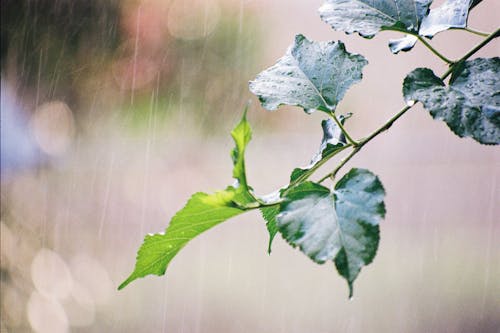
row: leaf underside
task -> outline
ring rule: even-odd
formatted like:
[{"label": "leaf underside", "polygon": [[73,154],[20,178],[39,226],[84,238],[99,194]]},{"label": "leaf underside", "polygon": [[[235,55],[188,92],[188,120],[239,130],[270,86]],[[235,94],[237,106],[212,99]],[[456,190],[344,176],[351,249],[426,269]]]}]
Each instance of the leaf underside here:
[{"label": "leaf underside", "polygon": [[249,85],[250,91],[258,96],[263,107],[269,110],[275,110],[281,105],[289,105],[302,107],[306,111],[320,110],[327,112],[332,112],[350,87],[362,79],[362,69],[367,63],[366,59],[360,55],[352,54],[346,51],[343,42],[316,42],[310,41],[302,35],[296,35],[294,44],[288,50],[285,56],[279,59],[276,64],[260,73]]},{"label": "leaf underside", "polygon": [[377,34],[380,30],[397,30],[405,32],[418,32],[419,27],[432,1],[430,0],[395,0],[391,1],[383,0],[326,0],[319,9],[321,18],[334,29],[338,31],[343,31],[349,34],[356,32],[366,38],[370,38]]},{"label": "leaf underside", "polygon": [[[294,169],[290,177],[290,183],[298,182],[303,178],[309,175],[310,171],[323,159],[334,153],[346,145],[345,138],[339,126],[331,119],[322,120],[323,138],[318,153],[313,157],[308,165],[304,167]],[[339,117],[341,122],[343,123],[344,119],[343,117]]]},{"label": "leaf underside", "polygon": [[430,9],[431,0],[326,0],[319,10],[321,18],[335,30],[343,31],[349,34],[356,32],[366,38],[371,38],[380,31],[387,30],[399,31],[408,34],[406,37],[389,40],[389,47],[392,53],[411,50],[418,40],[417,35],[431,38],[438,33],[453,28],[466,28],[469,10],[478,4],[481,0],[448,0],[438,8]]},{"label": "leaf underside", "polygon": [[297,246],[305,254],[314,261],[321,264],[333,260],[339,273],[347,280],[351,297],[353,283],[362,267],[372,262],[377,250],[379,239],[379,221],[386,215],[383,200],[385,192],[378,178],[368,170],[360,169],[353,169],[336,184],[334,192],[316,183],[310,182],[304,182],[292,188],[286,192],[280,211],[276,218],[278,228],[284,239],[293,246]]},{"label": "leaf underside", "polygon": [[389,40],[389,44],[388,45],[392,53],[396,54],[400,52],[401,51],[406,52],[411,50],[419,39],[415,36],[411,35],[408,35],[404,37],[399,39],[393,39]]},{"label": "leaf underside", "polygon": [[435,119],[443,120],[454,133],[461,137],[470,137],[483,144],[500,144],[500,57],[486,59],[480,58],[464,62],[458,73],[454,73],[451,82],[448,86],[429,69],[419,68],[410,73],[404,80],[403,90],[406,101],[420,101]]},{"label": "leaf underside", "polygon": [[471,0],[448,0],[438,8],[431,9],[429,14],[424,18],[420,27],[419,32],[420,36],[432,37],[438,33],[453,28],[465,28],[467,25],[468,12],[471,7],[476,4]]}]

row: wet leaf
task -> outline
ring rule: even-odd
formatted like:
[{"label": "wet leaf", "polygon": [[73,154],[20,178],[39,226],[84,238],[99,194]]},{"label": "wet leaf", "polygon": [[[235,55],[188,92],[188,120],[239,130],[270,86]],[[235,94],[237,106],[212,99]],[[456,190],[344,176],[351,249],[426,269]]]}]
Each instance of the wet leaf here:
[{"label": "wet leaf", "polygon": [[320,8],[319,11],[321,18],[334,29],[339,31],[343,31],[349,34],[357,31],[362,37],[370,38],[382,30],[395,30],[405,32],[417,33],[422,20],[427,13],[432,0],[396,0],[392,1],[382,0],[326,0]]},{"label": "wet leaf", "polygon": [[453,79],[448,86],[429,69],[419,68],[410,73],[404,80],[403,90],[406,101],[421,101],[426,109],[430,112],[434,119],[443,120],[454,133],[461,137],[470,137],[483,144],[500,144],[500,58],[496,57],[491,59],[480,58],[464,62],[460,67],[460,71],[454,74]]},{"label": "wet leaf", "polygon": [[400,52],[401,51],[406,52],[411,50],[414,46],[418,40],[418,38],[412,35],[408,35],[403,38],[399,39],[391,39],[389,42],[389,47],[392,53],[396,54]]},{"label": "wet leaf", "polygon": [[451,28],[465,28],[467,25],[467,21],[469,9],[477,4],[477,2],[470,0],[446,0],[446,2],[439,7],[430,10],[430,12],[423,20],[419,30],[420,35],[428,37],[432,37],[436,34]]},{"label": "wet leaf", "polygon": [[250,91],[258,96],[264,108],[271,110],[275,110],[282,104],[302,107],[306,111],[319,110],[330,112],[334,110],[348,89],[355,83],[361,80],[363,67],[368,63],[363,56],[349,53],[342,42],[316,42],[310,41],[302,35],[297,35],[294,43],[283,57],[273,66],[260,73],[250,84]]},{"label": "wet leaf", "polygon": [[[290,183],[298,182],[303,178],[308,176],[313,169],[315,167],[322,161],[320,160],[327,158],[346,145],[345,138],[341,130],[335,122],[332,119],[322,120],[323,138],[318,153],[313,157],[308,165],[302,168],[295,168],[292,173],[290,179]],[[339,119],[343,124],[343,117]]]},{"label": "wet leaf", "polygon": [[275,206],[265,207],[261,209],[261,211],[262,215],[266,222],[266,226],[269,234],[268,253],[271,254],[271,249],[272,243],[276,234],[277,234],[278,230],[276,223],[276,217],[279,212],[280,212],[280,209],[279,204]]},{"label": "wet leaf", "polygon": [[163,275],[174,256],[192,239],[203,232],[224,221],[245,211],[247,207],[259,205],[250,193],[246,177],[244,154],[252,135],[251,129],[246,117],[246,109],[241,120],[231,133],[235,146],[231,153],[233,164],[233,176],[236,181],[235,186],[231,186],[224,190],[210,195],[205,193],[197,193],[192,196],[187,203],[172,219],[165,233],[154,234],[146,236],[138,252],[134,272],[119,286],[120,290],[136,279],[152,274],[157,275]]},{"label": "wet leaf", "polygon": [[348,281],[351,296],[353,283],[362,267],[372,262],[377,250],[379,239],[379,222],[385,215],[385,209],[383,201],[385,192],[379,179],[370,171],[362,169],[353,169],[336,184],[334,192],[316,183],[310,182],[304,182],[292,188],[286,192],[280,211],[276,218],[278,229],[282,235],[292,246],[296,246],[311,259],[320,264],[334,259],[338,272]]},{"label": "wet leaf", "polygon": [[232,130],[231,135],[235,143],[235,148],[231,151],[231,155],[233,162],[233,177],[237,182],[235,186],[236,190],[234,201],[235,201],[242,205],[255,202],[254,198],[250,195],[249,191],[251,190],[248,185],[246,177],[245,162],[244,156],[246,148],[252,137],[252,133],[251,128],[246,118],[247,109],[245,111],[243,117],[237,126]]},{"label": "wet leaf", "polygon": [[164,274],[170,262],[181,249],[192,239],[203,232],[224,221],[245,211],[237,208],[233,202],[235,193],[233,187],[226,190],[211,195],[204,193],[197,193],[193,195],[187,203],[172,219],[165,233],[162,233],[146,236],[143,243],[139,249],[134,270],[130,276],[120,285],[118,289],[122,289],[130,283],[138,278],[153,274],[159,276]]}]

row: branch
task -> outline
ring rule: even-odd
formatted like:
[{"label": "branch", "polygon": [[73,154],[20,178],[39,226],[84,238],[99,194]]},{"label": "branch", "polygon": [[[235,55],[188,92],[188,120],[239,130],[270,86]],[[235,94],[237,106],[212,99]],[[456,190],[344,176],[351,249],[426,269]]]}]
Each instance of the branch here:
[{"label": "branch", "polygon": [[[343,159],[339,165],[330,173],[321,178],[318,183],[320,183],[329,178],[334,179],[336,175],[343,166],[362,149],[362,147],[372,140],[372,139],[389,129],[396,120],[397,120],[416,104],[412,104],[406,106],[400,111],[385,123],[366,138],[362,140],[358,143],[347,157]],[[454,70],[457,64],[459,64],[463,62],[469,58],[494,39],[500,36],[500,28],[499,28],[480,43],[473,48],[457,61],[452,64],[448,70],[441,76],[441,80],[446,79]]]},{"label": "branch", "polygon": [[421,36],[417,34],[413,35],[416,36],[421,43],[425,46],[434,54],[442,60],[448,64],[454,64],[455,62],[446,57],[439,52],[433,47]]},{"label": "branch", "polygon": [[473,29],[466,27],[461,29],[462,30],[464,30],[473,34],[484,37],[488,37],[489,35],[489,33],[487,33]]},{"label": "branch", "polygon": [[[455,64],[465,61],[494,39],[498,37],[500,37],[500,28],[497,29],[497,30],[492,33],[485,39],[480,43],[473,48],[460,59]],[[453,71],[455,66],[453,65],[441,76],[441,80],[443,80],[447,78]]]}]

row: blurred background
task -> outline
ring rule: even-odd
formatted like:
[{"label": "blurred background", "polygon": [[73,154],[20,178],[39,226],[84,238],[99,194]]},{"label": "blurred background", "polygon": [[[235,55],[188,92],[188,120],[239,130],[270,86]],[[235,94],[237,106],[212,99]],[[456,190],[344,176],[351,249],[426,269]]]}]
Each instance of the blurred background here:
[{"label": "blurred background", "polygon": [[[266,254],[268,238],[264,222],[256,211],[236,218],[195,239],[172,261],[166,276],[140,279],[118,293],[116,287],[133,269],[136,252],[145,234],[164,230],[172,216],[195,191],[211,192],[232,183],[229,152],[233,145],[229,133],[249,99],[253,102],[248,115],[255,133],[247,154],[248,178],[258,193],[268,193],[287,183],[292,168],[307,164],[319,146],[321,113],[308,114],[291,107],[268,113],[248,91],[246,83],[284,54],[297,32],[316,40],[343,40],[350,52],[362,53],[371,63],[364,69],[364,81],[350,89],[337,111],[354,113],[345,126],[357,137],[365,136],[402,108],[401,81],[416,66],[429,67],[441,74],[447,68],[419,43],[412,52],[392,56],[385,43],[399,34],[384,32],[371,40],[332,31],[316,14],[321,1],[207,0],[21,0],[1,0],[1,332],[368,332],[500,332],[500,155],[497,147],[483,146],[470,139],[460,139],[416,106],[385,134],[378,137],[348,164],[370,169],[380,176],[386,189],[387,216],[382,225],[380,247],[374,263],[364,269],[355,284],[355,297],[349,301],[347,287],[332,265],[317,265],[276,237],[271,257]],[[437,35],[431,43],[451,58],[458,58],[481,39],[460,30]],[[470,15],[469,26],[489,32],[497,28],[500,2],[485,0]],[[499,56],[499,44],[495,41],[480,51],[477,56]],[[325,165],[313,179],[329,172],[338,160]]]}]

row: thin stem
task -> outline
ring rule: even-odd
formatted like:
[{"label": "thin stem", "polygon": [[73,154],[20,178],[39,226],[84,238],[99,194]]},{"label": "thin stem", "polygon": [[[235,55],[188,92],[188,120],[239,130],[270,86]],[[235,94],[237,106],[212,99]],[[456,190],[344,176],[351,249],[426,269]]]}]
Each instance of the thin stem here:
[{"label": "thin stem", "polygon": [[487,37],[489,36],[489,33],[487,33],[473,29],[466,27],[461,29],[471,33],[478,35],[478,36]]},{"label": "thin stem", "polygon": [[[416,104],[412,104],[406,106],[402,109],[385,123],[366,138],[360,141],[354,148],[346,158],[344,158],[338,166],[330,173],[326,175],[319,180],[320,183],[329,178],[333,179],[342,167],[354,156],[362,149],[362,147],[372,140],[374,138],[391,127],[393,123],[397,120]],[[457,61],[451,64],[450,68],[441,76],[441,80],[446,79],[453,71],[456,65],[463,62],[469,58],[494,39],[500,36],[500,28],[492,33],[480,43],[474,47],[461,58]]]},{"label": "thin stem", "polygon": [[450,60],[439,52],[426,41],[422,36],[416,34],[413,36],[416,36],[419,40],[425,46],[433,53],[442,60],[448,64],[452,64],[456,62],[451,60]]},{"label": "thin stem", "polygon": [[370,141],[375,137],[381,133],[387,130],[391,127],[393,123],[403,115],[410,109],[412,108],[414,104],[406,106],[386,122],[385,124],[380,127],[366,138],[361,141],[360,145],[362,146],[369,142]]},{"label": "thin stem", "polygon": [[[497,29],[497,30],[492,33],[480,43],[474,47],[459,60],[455,63],[459,63],[468,59],[495,38],[500,37],[500,28]],[[451,66],[441,77],[441,81],[447,78],[453,71],[455,66]]]},{"label": "thin stem", "polygon": [[354,140],[353,140],[351,136],[348,134],[347,130],[343,127],[342,123],[341,123],[333,112],[329,113],[329,115],[333,118],[337,125],[339,127],[346,138],[348,142],[354,146],[357,146],[358,144],[359,143]]},{"label": "thin stem", "polygon": [[369,142],[381,133],[387,130],[391,127],[393,123],[413,107],[414,103],[410,106],[406,106],[400,111],[385,123],[366,138],[360,141],[358,145],[353,149],[349,155],[344,158],[338,166],[330,173],[326,175],[319,180],[320,183],[329,178],[333,179],[341,168],[355,155],[361,150],[363,146]]},{"label": "thin stem", "polygon": [[353,146],[353,144],[349,143],[342,147],[325,156],[302,175],[295,180],[295,181],[290,184],[290,187],[296,184],[305,180],[319,168],[323,165],[334,156],[346,149]]},{"label": "thin stem", "polygon": [[426,41],[424,37],[420,36],[418,33],[414,32],[410,32],[405,30],[402,30],[395,28],[391,29],[388,29],[388,30],[400,32],[407,34],[407,35],[411,35],[415,37],[434,54],[442,60],[448,64],[451,64],[456,63],[443,55],[438,51],[430,44]]},{"label": "thin stem", "polygon": [[335,178],[335,177],[338,172],[354,155],[358,153],[362,146],[357,146],[352,150],[350,154],[346,156],[336,168],[330,173],[321,178],[318,182],[318,183],[322,183],[325,180],[329,178]]},{"label": "thin stem", "polygon": [[[304,181],[319,168],[334,156],[346,149],[353,146],[350,142],[347,144],[325,156],[302,175],[288,185],[286,186],[289,188],[293,187],[294,185]],[[279,204],[283,201],[269,202],[264,202],[261,198],[251,191],[246,192],[254,199],[254,202],[243,205],[239,205],[235,203],[240,209],[245,210],[251,210],[259,208],[267,207],[271,207]]]},{"label": "thin stem", "polygon": [[266,207],[270,207],[278,205],[283,201],[279,201],[271,203],[267,203],[260,200],[258,200],[255,202],[242,205],[237,203],[233,201],[233,204],[235,204],[237,208],[238,208],[245,211],[249,211]]}]

